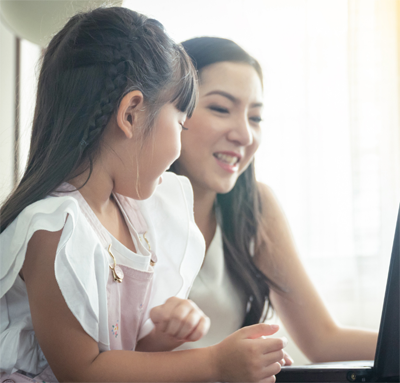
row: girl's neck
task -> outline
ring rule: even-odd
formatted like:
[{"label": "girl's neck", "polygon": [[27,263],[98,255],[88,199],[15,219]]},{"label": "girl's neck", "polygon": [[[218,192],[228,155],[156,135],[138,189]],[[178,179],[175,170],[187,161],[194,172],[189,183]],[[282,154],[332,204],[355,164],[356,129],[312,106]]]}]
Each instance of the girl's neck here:
[{"label": "girl's neck", "polygon": [[214,236],[216,228],[216,218],[214,209],[214,205],[216,197],[216,192],[208,190],[200,189],[193,185],[194,199],[194,213],[195,221],[197,225],[205,238],[207,250]]},{"label": "girl's neck", "polygon": [[[94,165],[92,173],[88,181],[79,191],[94,212],[98,216],[106,215],[110,211],[110,207],[115,203],[112,198],[113,184],[112,179],[105,171],[99,172],[96,165]],[[84,184],[89,174],[89,170],[88,170],[67,182],[78,188]]]},{"label": "girl's neck", "polygon": [[[93,171],[87,183],[79,191],[101,223],[117,240],[130,250],[135,252],[136,250],[126,222],[120,209],[112,194],[114,186],[113,178],[107,172],[104,168],[94,165]],[[88,174],[86,172],[68,182],[78,188],[86,181]]]}]

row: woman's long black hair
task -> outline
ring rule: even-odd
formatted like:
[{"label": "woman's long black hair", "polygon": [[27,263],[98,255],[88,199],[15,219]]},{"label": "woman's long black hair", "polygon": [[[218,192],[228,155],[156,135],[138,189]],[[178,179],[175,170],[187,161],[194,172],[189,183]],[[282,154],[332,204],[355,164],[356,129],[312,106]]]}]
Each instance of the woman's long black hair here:
[{"label": "woman's long black hair", "polygon": [[183,48],[170,39],[159,22],[125,8],[113,7],[96,9],[92,11],[75,15],[51,41],[45,52],[40,72],[28,163],[21,181],[0,209],[0,232],[4,231],[24,208],[50,194],[61,184],[88,169],[90,176],[106,125],[116,111],[123,96],[133,90],[141,90],[149,121],[143,129],[143,138],[147,135],[158,112],[165,103],[172,102],[180,110],[191,114],[195,104],[197,91],[196,74],[192,64]]},{"label": "woman's long black hair", "polygon": [[[260,271],[253,261],[253,252],[262,251],[268,251],[265,233],[262,229],[261,218],[263,211],[258,185],[255,176],[254,159],[245,171],[241,174],[232,190],[225,194],[217,194],[216,206],[217,212],[217,219],[222,229],[225,261],[235,281],[242,286],[248,297],[250,308],[246,315],[243,326],[254,324],[265,320],[272,306],[269,301],[270,286],[281,292],[279,285],[270,279]],[[212,37],[201,37],[188,40],[182,43],[198,72],[200,84],[201,84],[201,70],[210,65],[221,62],[235,62],[248,64],[256,70],[262,85],[263,81],[262,70],[259,63],[243,49],[231,40]],[[261,246],[258,246],[261,238]]]}]

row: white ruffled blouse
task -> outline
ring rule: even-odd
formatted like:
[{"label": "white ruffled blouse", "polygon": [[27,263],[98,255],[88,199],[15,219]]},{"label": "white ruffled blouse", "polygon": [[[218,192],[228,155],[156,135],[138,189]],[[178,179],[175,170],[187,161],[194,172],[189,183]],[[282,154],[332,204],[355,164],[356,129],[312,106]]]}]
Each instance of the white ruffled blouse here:
[{"label": "white ruffled blouse", "polygon": [[[93,228],[74,196],[49,196],[44,199],[36,202],[24,209],[12,223],[0,235],[0,371],[9,374],[17,370],[21,370],[33,374],[37,374],[44,370],[48,365],[35,336],[30,313],[26,287],[19,274],[23,264],[29,240],[37,230],[58,231],[64,228],[58,246],[55,261],[55,276],[66,303],[85,331],[98,343],[100,351],[110,350],[107,304],[107,282],[109,275],[109,255],[104,243]],[[139,209],[147,227],[147,237],[157,258],[157,265],[154,269],[153,283],[148,306],[145,310],[143,324],[137,339],[142,338],[152,330],[153,326],[149,316],[150,309],[162,304],[171,296],[187,298],[193,282],[203,262],[205,247],[204,240],[194,221],[193,208],[193,192],[189,181],[184,177],[169,173],[164,173],[162,182],[150,198],[141,202],[118,195],[119,200],[134,210]],[[129,208],[125,212],[129,216]]]}]

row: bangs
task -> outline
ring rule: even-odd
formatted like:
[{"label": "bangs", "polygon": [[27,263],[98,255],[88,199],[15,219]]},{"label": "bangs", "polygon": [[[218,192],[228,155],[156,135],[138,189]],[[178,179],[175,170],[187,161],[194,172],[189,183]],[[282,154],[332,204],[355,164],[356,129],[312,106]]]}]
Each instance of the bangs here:
[{"label": "bangs", "polygon": [[176,45],[176,52],[177,54],[175,72],[176,79],[172,91],[172,97],[171,101],[179,111],[186,113],[188,118],[191,117],[196,105],[198,96],[197,73],[190,59],[184,50],[180,45]]}]

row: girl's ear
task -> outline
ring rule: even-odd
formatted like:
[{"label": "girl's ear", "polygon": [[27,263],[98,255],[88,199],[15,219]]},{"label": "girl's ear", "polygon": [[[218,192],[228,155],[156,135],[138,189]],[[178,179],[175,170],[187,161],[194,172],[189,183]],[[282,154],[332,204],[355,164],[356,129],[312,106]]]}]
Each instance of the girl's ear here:
[{"label": "girl's ear", "polygon": [[123,132],[127,138],[132,138],[135,129],[141,121],[141,110],[143,106],[143,100],[144,100],[142,92],[138,90],[136,90],[128,93],[124,96],[120,103],[117,113],[117,125]]}]

